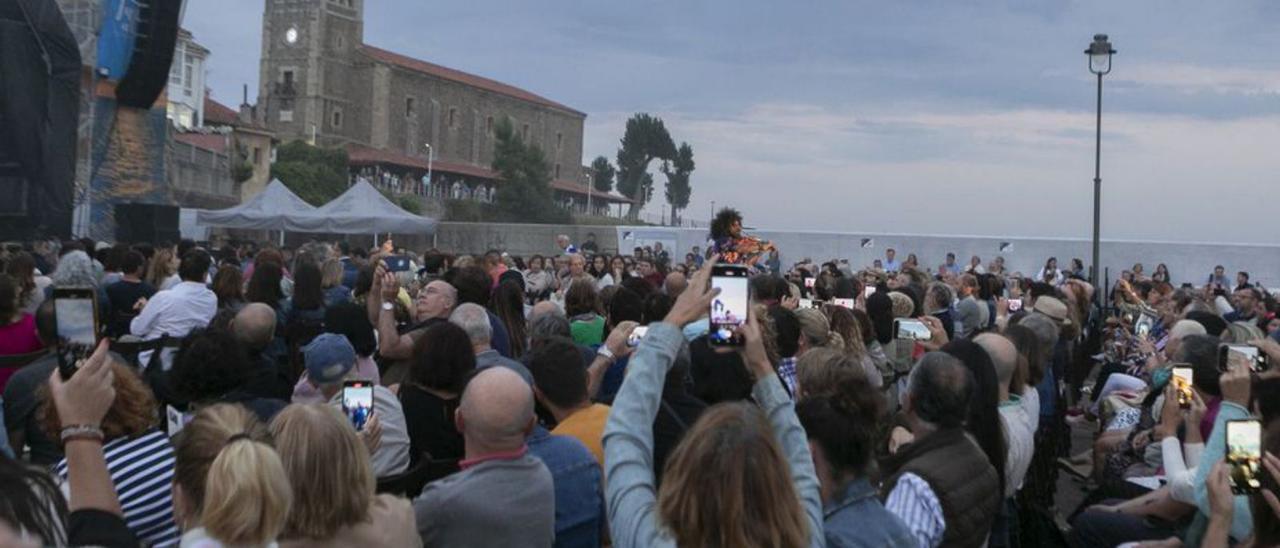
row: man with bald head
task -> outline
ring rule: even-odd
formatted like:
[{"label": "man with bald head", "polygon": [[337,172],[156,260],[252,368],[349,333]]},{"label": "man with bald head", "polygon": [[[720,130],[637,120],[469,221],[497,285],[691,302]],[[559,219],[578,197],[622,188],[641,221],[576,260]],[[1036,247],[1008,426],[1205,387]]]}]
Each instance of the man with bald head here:
[{"label": "man with bald head", "polygon": [[293,383],[297,379],[290,379],[285,367],[281,363],[285,351],[283,339],[276,344],[275,332],[277,317],[275,310],[263,303],[249,303],[242,308],[231,321],[230,330],[237,341],[242,345],[254,367],[255,376],[248,381],[247,388],[250,392],[263,397],[289,401],[293,390]]},{"label": "man with bald head", "polygon": [[1005,466],[1005,498],[1012,497],[1021,486],[1031,462],[1034,451],[1035,432],[1038,426],[1038,401],[1033,408],[1024,396],[1026,392],[1035,393],[1034,388],[1028,391],[1026,385],[1011,387],[1011,383],[1017,375],[1019,355],[1013,343],[1003,335],[992,333],[985,333],[974,338],[974,342],[983,348],[990,357],[995,368],[999,384],[998,388],[1000,401],[998,408],[1007,444],[1007,456]]},{"label": "man with bald head", "polygon": [[681,293],[687,288],[688,282],[684,274],[678,271],[673,271],[666,276],[663,288],[665,293],[673,299],[678,298]]},{"label": "man with bald head", "polygon": [[504,367],[493,367],[480,372],[467,384],[454,417],[456,429],[463,434],[465,451],[459,472],[429,484],[414,502],[417,525],[425,546],[551,546],[555,532],[555,496],[552,476],[541,460],[528,454],[526,439],[535,426],[533,390],[516,372]]}]

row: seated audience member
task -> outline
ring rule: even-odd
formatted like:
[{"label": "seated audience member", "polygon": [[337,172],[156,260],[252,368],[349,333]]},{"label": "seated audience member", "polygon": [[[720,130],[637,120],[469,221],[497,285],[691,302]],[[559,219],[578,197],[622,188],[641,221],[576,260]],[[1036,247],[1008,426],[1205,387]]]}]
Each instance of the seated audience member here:
[{"label": "seated audience member", "polygon": [[[60,444],[46,434],[40,420],[38,388],[46,383],[50,375],[58,366],[58,359],[55,353],[49,353],[19,370],[10,377],[3,390],[3,411],[5,427],[12,447],[16,454],[21,455],[24,445],[29,448],[28,458],[32,465],[48,467],[59,461],[63,456]],[[51,299],[42,302],[35,312],[35,322],[38,337],[49,346],[56,343],[57,331],[54,304]]]},{"label": "seated audience member", "polygon": [[394,276],[386,272],[375,284],[366,303],[370,318],[376,319],[375,323],[379,337],[379,355],[390,360],[409,360],[412,356],[415,343],[430,326],[446,321],[457,303],[458,293],[454,286],[442,280],[432,281],[420,290],[415,301],[411,325],[402,330],[398,328],[394,302],[399,292],[398,284],[394,283]]},{"label": "seated audience member", "polygon": [[716,406],[703,413],[670,456],[661,488],[654,488],[652,423],[660,408],[660,389],[684,339],[680,328],[702,317],[713,299],[709,285],[710,268],[698,272],[664,321],[654,324],[632,358],[628,374],[619,393],[606,430],[606,486],[611,536],[615,546],[824,546],[820,490],[806,439],[793,407],[766,354],[754,311],[741,329],[746,345],[739,352],[756,380],[753,391],[756,404],[742,402]]},{"label": "seated audience member", "polygon": [[130,320],[137,315],[145,304],[158,290],[140,278],[144,271],[145,260],[140,253],[131,250],[124,256],[121,266],[122,276],[120,280],[105,286],[104,290],[108,302],[105,308],[110,311],[105,332],[108,337],[117,337],[130,333]]},{"label": "seated audience member", "polygon": [[600,546],[606,525],[604,520],[603,475],[600,465],[591,452],[578,440],[569,436],[555,435],[536,423],[527,441],[529,453],[542,461],[552,475],[555,493],[555,538],[557,546]]},{"label": "seated audience member", "polygon": [[1020,395],[1010,393],[1010,386],[1018,367],[1019,356],[1016,348],[1011,341],[1001,334],[983,333],[973,340],[988,353],[994,367],[998,381],[999,413],[1007,447],[1007,457],[1005,463],[1005,498],[1011,497],[1021,485],[1028,469],[1034,449],[1034,438],[1036,423],[1031,413],[1038,413],[1038,409],[1031,410],[1022,404]]},{"label": "seated audience member", "polygon": [[[305,380],[328,406],[338,410],[342,410],[342,391],[344,382],[349,380],[375,382],[366,378],[355,366],[358,359],[355,350],[345,336],[331,333],[324,333],[317,337],[303,349],[306,368]],[[370,458],[375,475],[381,477],[398,474],[405,471],[410,461],[410,439],[405,415],[401,403],[390,390],[375,383],[373,387],[373,413],[381,433],[380,442]],[[372,429],[372,425],[366,425],[366,431]]]},{"label": "seated audience member", "polygon": [[496,367],[479,372],[466,386],[455,420],[465,439],[466,453],[459,472],[427,485],[423,492],[413,503],[418,529],[426,546],[551,546],[555,533],[555,490],[552,476],[541,460],[529,454],[525,439],[535,426],[534,401],[531,388],[518,374],[506,368]]},{"label": "seated audience member", "polygon": [[524,291],[524,284],[516,270],[507,272],[499,283],[489,305],[492,312],[497,316],[508,332],[513,357],[523,357],[527,351],[528,335],[527,314],[530,310],[530,306],[526,303]]},{"label": "seated audience member", "polygon": [[529,356],[529,368],[535,381],[534,392],[538,400],[554,417],[557,423],[551,432],[558,435],[565,435],[578,439],[590,450],[603,467],[604,461],[602,438],[610,410],[609,406],[591,402],[588,391],[588,372],[582,368],[579,349],[570,340],[561,338],[545,342],[531,352]]},{"label": "seated audience member", "polygon": [[972,391],[965,426],[971,437],[980,446],[995,470],[1000,483],[1001,493],[1005,491],[1005,471],[1008,452],[1007,444],[999,416],[999,406],[1000,400],[998,375],[986,350],[967,338],[949,342],[940,350],[960,360],[971,373]]},{"label": "seated audience member", "polygon": [[236,313],[245,305],[243,272],[236,266],[228,264],[223,264],[214,275],[210,288],[217,298],[219,312],[229,311],[231,313]]},{"label": "seated audience member", "polygon": [[[828,546],[909,546],[916,541],[900,519],[885,509],[869,479],[875,441],[884,407],[883,397],[853,368],[837,369],[831,383],[823,384],[796,404],[796,413],[808,436],[824,504],[824,534]],[[804,361],[815,355],[835,352],[828,350],[816,350],[803,358],[800,370],[801,378],[805,376]]]},{"label": "seated audience member", "polygon": [[297,262],[293,272],[294,288],[292,296],[285,300],[280,311],[283,318],[283,325],[288,333],[288,327],[292,324],[322,324],[326,306],[324,290],[322,286],[322,275],[318,266],[309,260],[303,260]]},{"label": "seated audience member", "polygon": [[[170,545],[178,542],[180,535],[174,519],[170,485],[174,476],[174,453],[168,436],[159,426],[156,402],[150,390],[133,368],[114,357],[107,356],[111,362],[111,383],[116,395],[100,426],[103,436],[103,452],[112,483],[119,495],[124,518],[130,530],[142,541],[157,545]],[[43,405],[43,423],[49,439],[57,439],[66,421],[61,418],[55,406]],[[64,459],[52,467],[52,472],[65,481],[68,473],[68,461]],[[47,401],[48,391],[42,391],[42,398]]]},{"label": "seated audience member", "polygon": [[454,419],[467,378],[475,372],[475,358],[468,335],[459,327],[447,321],[428,328],[415,345],[414,358],[406,380],[399,388],[399,396],[405,416],[410,440],[410,458],[413,465],[425,455],[434,460],[460,461],[464,455],[463,439]]},{"label": "seated audience member", "polygon": [[600,306],[598,295],[593,285],[589,283],[573,283],[565,293],[565,311],[570,320],[573,339],[576,343],[589,346],[598,345],[603,342],[605,323],[605,318],[598,313]]},{"label": "seated audience member", "polygon": [[688,284],[686,276],[679,272],[672,272],[667,275],[663,284],[663,292],[674,300],[687,288]]},{"label": "seated audience member", "polygon": [[[375,331],[361,307],[351,302],[343,302],[327,309],[324,322],[325,332],[345,336],[356,352],[355,379],[368,381],[376,385],[381,385],[381,376],[374,358],[378,348],[378,343]],[[320,403],[327,400],[315,391],[313,385],[307,381],[304,370],[304,375],[293,388],[292,403]]]},{"label": "seated audience member", "polygon": [[[457,304],[472,303],[484,307],[489,303],[491,297],[492,280],[482,267],[473,267],[457,268],[446,273],[446,280],[456,288]],[[509,341],[510,336],[506,328],[498,317],[490,312],[488,316],[492,331],[491,340],[491,347],[504,357],[513,358]]]},{"label": "seated audience member", "polygon": [[181,545],[195,547],[246,546],[262,547],[273,546],[285,528],[293,500],[289,479],[279,456],[268,443],[269,436],[265,428],[250,411],[238,405],[218,404],[199,410],[175,440],[175,464],[173,488],[174,514],[183,533]]},{"label": "seated audience member", "polygon": [[[6,274],[0,274],[0,356],[28,354],[42,349],[44,345],[37,335],[34,315],[22,311],[19,301],[20,288],[16,279]],[[7,380],[5,376],[7,372],[0,372],[0,387]]]},{"label": "seated audience member", "polygon": [[271,423],[270,430],[293,492],[293,502],[281,541],[281,547],[340,547],[421,546],[411,502],[391,495],[375,495],[375,473],[368,456],[369,451],[344,415],[330,406],[294,404],[282,411]]},{"label": "seated audience member", "polygon": [[449,317],[450,322],[462,328],[467,334],[475,354],[476,370],[483,370],[495,366],[500,366],[512,369],[532,386],[533,378],[528,369],[519,362],[503,356],[491,347],[492,330],[488,318],[489,312],[479,305],[472,303],[464,303],[456,307]]},{"label": "seated audience member", "polygon": [[250,303],[240,309],[228,326],[245,353],[252,366],[248,383],[254,391],[268,397],[284,400],[289,397],[291,390],[287,364],[281,363],[283,347],[272,346],[276,340],[275,333],[277,316],[274,310],[262,303]]},{"label": "seated audience member", "polygon": [[999,476],[980,446],[970,438],[964,427],[974,390],[973,375],[959,359],[944,353],[932,352],[925,355],[911,372],[902,404],[910,435],[906,441],[891,441],[890,454],[882,469],[885,479],[881,488],[886,508],[903,520],[919,546],[982,546],[990,534],[1003,497]]},{"label": "seated audience member", "polygon": [[[183,259],[178,271],[182,282],[175,284],[172,288],[155,294],[144,306],[139,314],[130,322],[130,333],[144,340],[153,340],[165,335],[172,337],[185,337],[194,329],[207,327],[217,311],[217,296],[204,285],[211,261],[209,255],[201,250],[191,250]],[[148,364],[151,353],[145,352],[138,357],[139,363]],[[170,361],[166,359],[162,364],[167,371]]]},{"label": "seated audience member", "polygon": [[253,411],[262,421],[267,421],[287,405],[285,401],[252,391],[249,384],[255,373],[254,367],[232,334],[219,330],[203,330],[191,333],[184,341],[175,356],[173,369],[163,376],[148,375],[158,399],[181,410],[193,411],[197,408],[217,403],[238,403]]},{"label": "seated audience member", "polygon": [[[352,298],[351,288],[346,286],[343,282],[347,272],[342,262],[337,259],[330,258],[324,261],[321,267],[322,277],[322,285],[325,307],[329,308],[342,303],[350,302]],[[353,282],[359,270],[354,267],[350,270]]]}]

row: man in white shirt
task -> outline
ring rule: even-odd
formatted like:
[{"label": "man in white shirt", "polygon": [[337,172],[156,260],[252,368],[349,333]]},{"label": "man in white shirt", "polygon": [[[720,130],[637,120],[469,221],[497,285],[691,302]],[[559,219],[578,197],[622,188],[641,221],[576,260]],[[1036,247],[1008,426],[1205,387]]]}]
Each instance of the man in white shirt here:
[{"label": "man in white shirt", "polygon": [[[181,261],[178,273],[182,280],[171,289],[157,293],[145,303],[140,313],[130,322],[130,333],[144,340],[153,340],[165,335],[177,338],[184,337],[193,329],[206,327],[217,313],[217,297],[205,284],[205,279],[212,260],[206,251],[196,249],[188,252]],[[139,362],[146,365],[150,358],[150,351],[139,354]],[[167,370],[171,361],[170,352],[165,353],[163,366]]]},{"label": "man in white shirt", "polygon": [[894,248],[888,248],[886,251],[886,258],[881,265],[886,272],[897,272],[900,270],[901,266],[899,262],[895,260],[896,252]]}]

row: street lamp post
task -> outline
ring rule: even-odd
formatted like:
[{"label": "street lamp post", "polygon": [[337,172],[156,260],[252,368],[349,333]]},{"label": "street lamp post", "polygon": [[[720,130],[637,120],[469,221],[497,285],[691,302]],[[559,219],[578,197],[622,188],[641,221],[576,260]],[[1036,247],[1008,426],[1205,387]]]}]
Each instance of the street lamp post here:
[{"label": "street lamp post", "polygon": [[[1102,85],[1103,76],[1111,72],[1111,58],[1116,52],[1109,41],[1107,34],[1095,34],[1094,40],[1084,52],[1089,56],[1089,70],[1097,76],[1097,95],[1095,157],[1095,169],[1093,200],[1092,264],[1090,275],[1090,283],[1097,287],[1100,273],[1100,197],[1101,189],[1100,164],[1101,115]],[[1095,290],[1095,295],[1099,298],[1099,302],[1104,291]]]}]

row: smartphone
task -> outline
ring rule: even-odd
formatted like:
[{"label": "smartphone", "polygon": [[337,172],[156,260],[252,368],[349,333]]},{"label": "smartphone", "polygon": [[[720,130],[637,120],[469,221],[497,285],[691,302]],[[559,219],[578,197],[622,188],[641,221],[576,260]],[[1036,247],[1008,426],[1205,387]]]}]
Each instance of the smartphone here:
[{"label": "smartphone", "polygon": [[1175,384],[1175,388],[1177,392],[1177,402],[1179,406],[1184,409],[1190,408],[1192,401],[1193,371],[1192,367],[1182,366],[1174,366],[1172,369],[1172,380]]},{"label": "smartphone", "polygon": [[709,342],[714,346],[742,346],[743,340],[737,329],[746,322],[750,300],[749,271],[747,267],[742,265],[718,264],[712,267],[712,287],[720,290],[719,294],[714,298],[710,306],[710,329]]},{"label": "smartphone", "polygon": [[927,341],[931,340],[932,336],[931,332],[926,324],[919,320],[906,318],[894,319],[894,332],[897,339],[917,341]]},{"label": "smartphone", "polygon": [[1226,424],[1227,463],[1231,468],[1229,476],[1233,493],[1246,495],[1258,492],[1261,486],[1260,466],[1261,458],[1261,423],[1257,420],[1250,419],[1246,420],[1229,420]]},{"label": "smartphone", "polygon": [[1023,304],[1023,300],[1019,298],[1020,299],[1008,299],[1008,312],[1016,312],[1022,310]]},{"label": "smartphone", "polygon": [[815,302],[813,299],[805,298],[800,298],[798,308],[801,309],[806,309],[815,308]]},{"label": "smartphone", "polygon": [[816,282],[816,278],[812,277],[805,277],[803,282],[806,289],[813,289]]},{"label": "smartphone", "polygon": [[647,334],[648,326],[637,326],[632,331],[628,337],[627,345],[633,347],[637,346],[640,342]]},{"label": "smartphone", "polygon": [[344,414],[348,417],[357,431],[362,430],[373,412],[373,384],[367,381],[344,381],[342,392],[342,406]]},{"label": "smartphone", "polygon": [[844,299],[836,298],[838,299],[833,299],[833,303],[837,305],[851,310],[855,308],[855,299]]},{"label": "smartphone", "polygon": [[410,268],[410,257],[403,255],[393,255],[382,258],[386,266],[388,272],[397,272],[408,271]]},{"label": "smartphone", "polygon": [[100,332],[99,319],[97,315],[97,296],[95,290],[88,288],[56,288],[53,292],[57,337],[57,351],[62,379],[69,379],[74,374],[79,362],[93,352]]},{"label": "smartphone", "polygon": [[876,286],[868,284],[864,288],[864,298],[868,298],[873,295],[876,291]]},{"label": "smartphone", "polygon": [[1221,372],[1228,372],[1233,364],[1237,364],[1248,367],[1255,372],[1265,371],[1268,367],[1266,355],[1261,353],[1258,348],[1251,345],[1229,344],[1222,344],[1219,351],[1219,367]]},{"label": "smartphone", "polygon": [[1154,324],[1154,320],[1152,317],[1142,313],[1134,325],[1135,334],[1141,337],[1149,336]]}]

